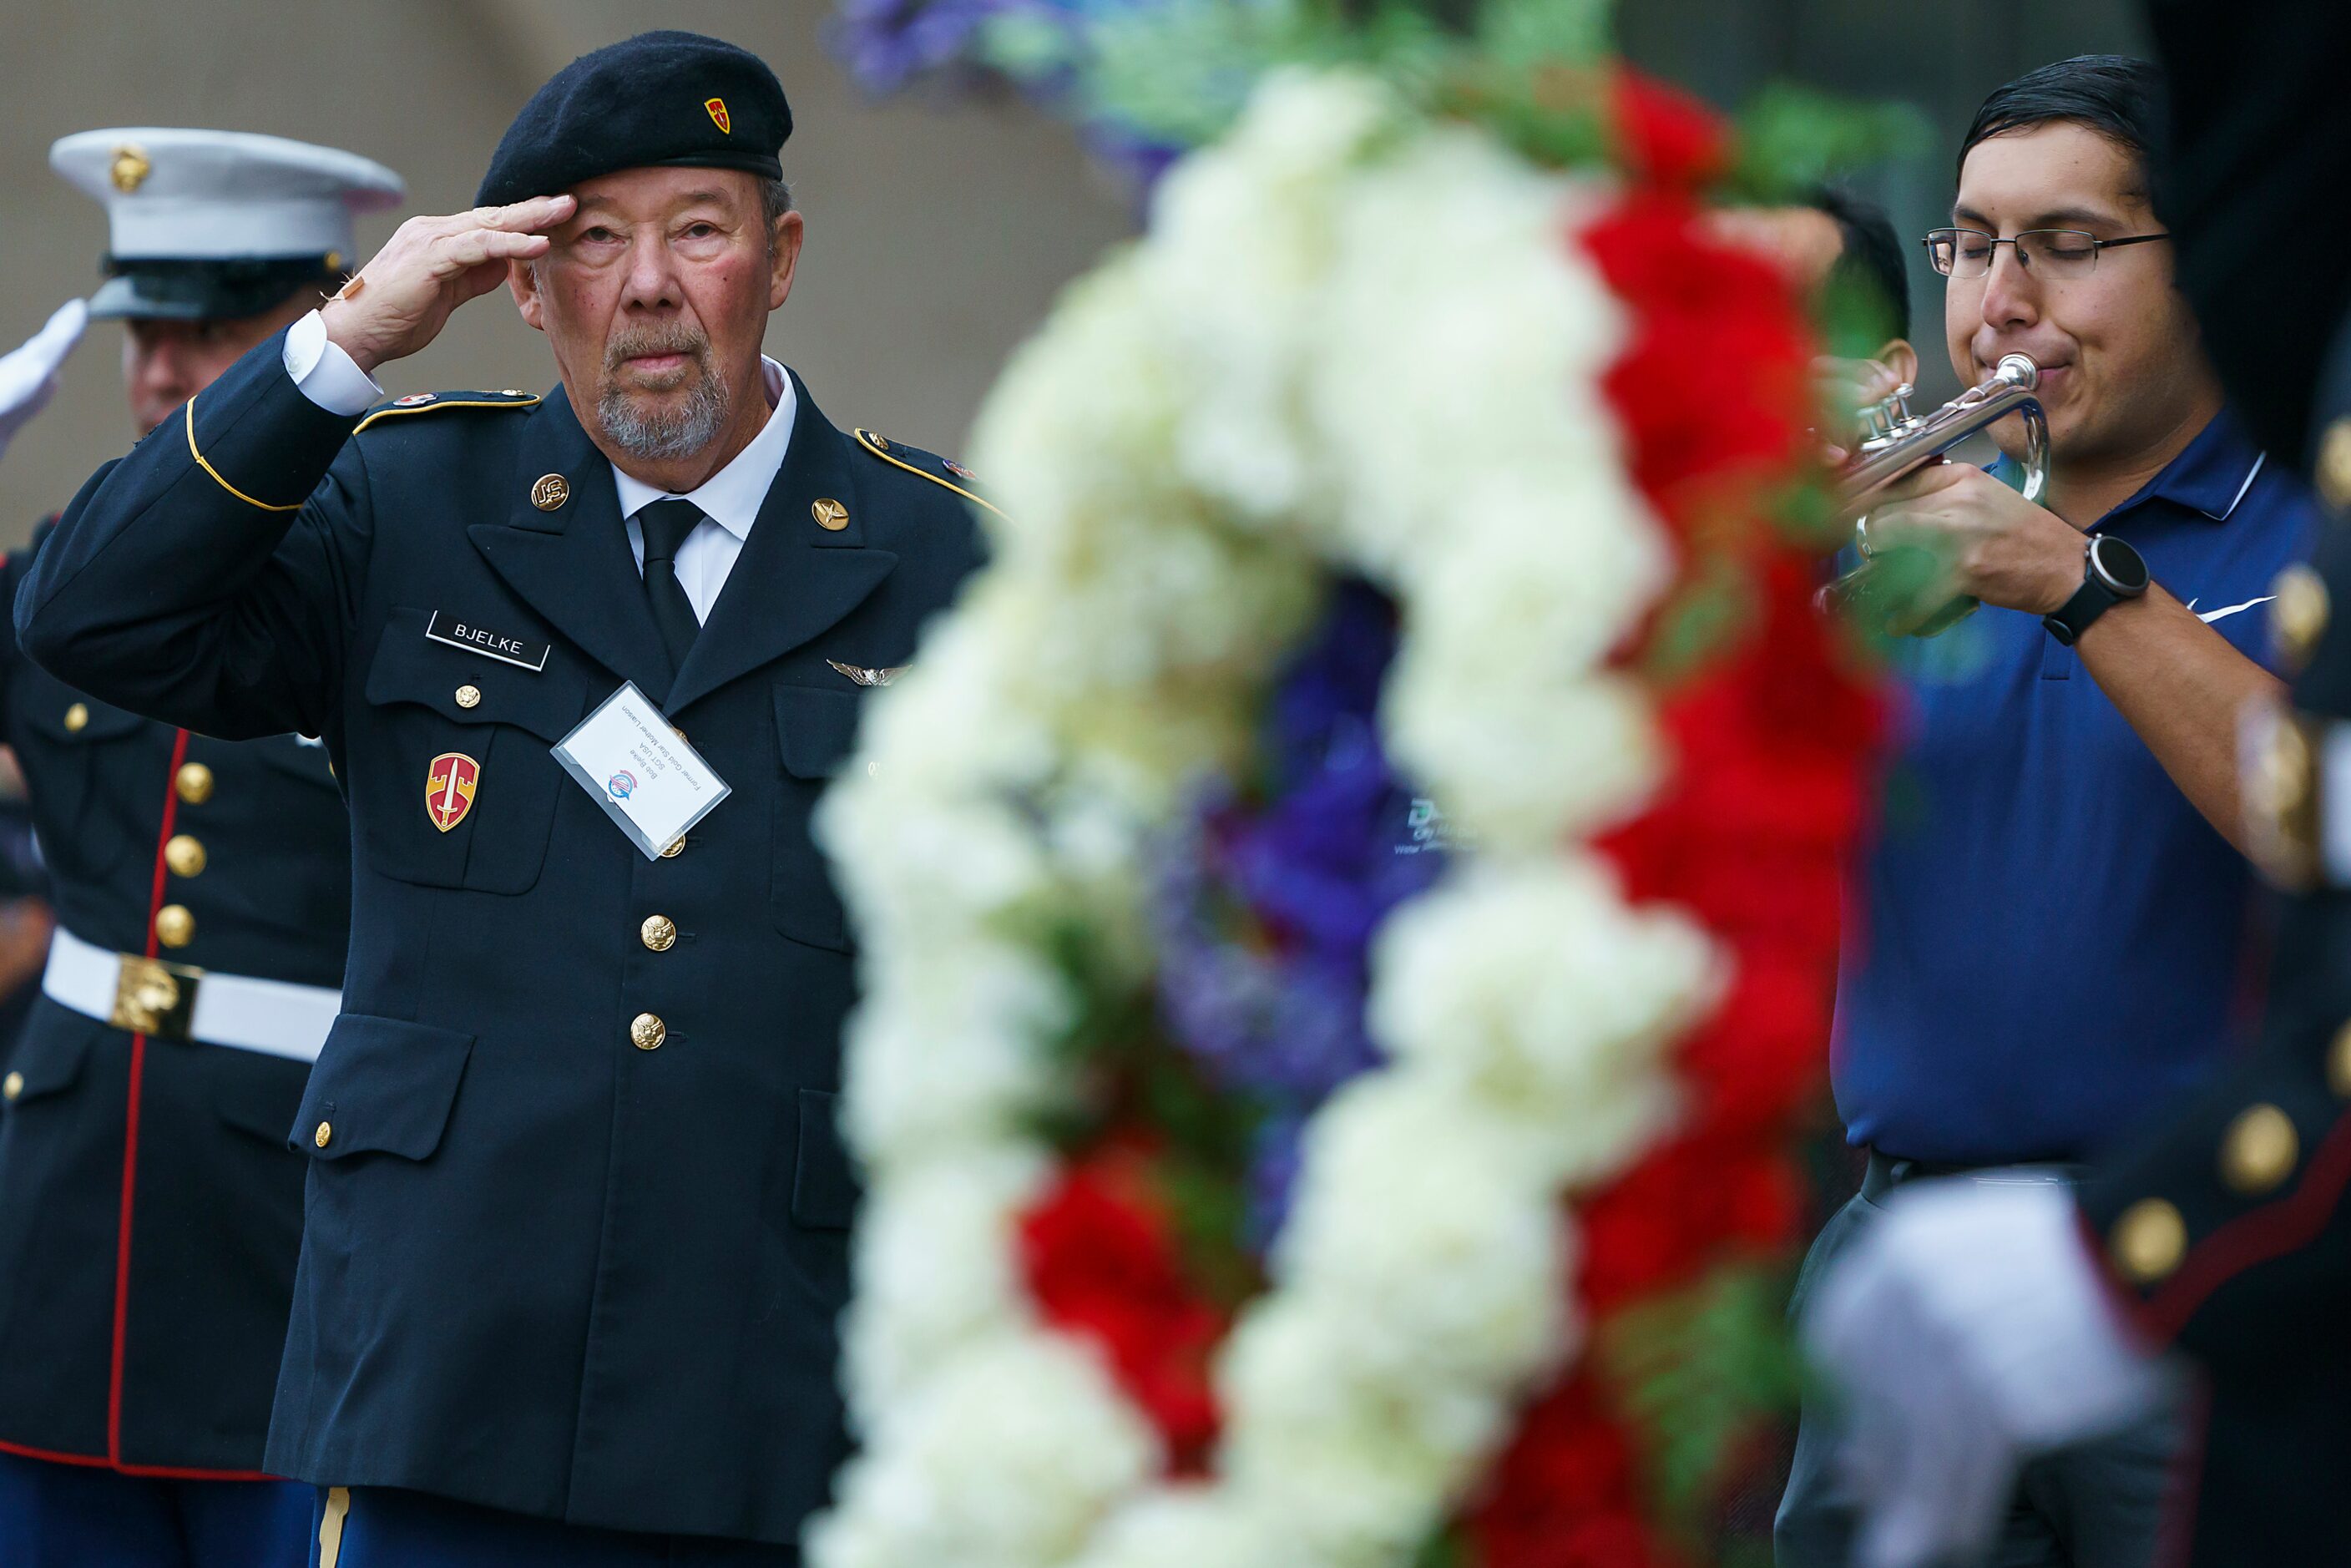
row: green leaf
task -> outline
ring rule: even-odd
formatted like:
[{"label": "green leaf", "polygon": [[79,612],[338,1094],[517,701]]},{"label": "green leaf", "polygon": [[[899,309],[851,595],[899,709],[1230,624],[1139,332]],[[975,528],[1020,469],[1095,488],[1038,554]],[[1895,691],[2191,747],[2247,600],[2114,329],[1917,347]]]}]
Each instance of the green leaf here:
[{"label": "green leaf", "polygon": [[1485,57],[1504,69],[1569,64],[1591,67],[1604,63],[1614,47],[1609,0],[1489,0],[1480,12],[1476,39]]},{"label": "green leaf", "polygon": [[1470,1568],[1475,1560],[1469,1547],[1456,1528],[1446,1528],[1432,1533],[1413,1559],[1411,1568]]},{"label": "green leaf", "polygon": [[1801,1386],[1801,1361],[1786,1331],[1786,1275],[1777,1264],[1728,1263],[1687,1291],[1626,1310],[1604,1324],[1597,1346],[1598,1364],[1644,1455],[1653,1499],[1667,1528],[1694,1536],[1701,1531],[1707,1504],[1737,1443],[1762,1421],[1793,1412]]},{"label": "green leaf", "polygon": [[1774,204],[1802,200],[1809,191],[1837,174],[1886,162],[1918,158],[1933,142],[1924,116],[1907,104],[1846,99],[1792,84],[1776,83],[1763,89],[1738,119],[1738,161],[1724,193],[1759,203]]}]

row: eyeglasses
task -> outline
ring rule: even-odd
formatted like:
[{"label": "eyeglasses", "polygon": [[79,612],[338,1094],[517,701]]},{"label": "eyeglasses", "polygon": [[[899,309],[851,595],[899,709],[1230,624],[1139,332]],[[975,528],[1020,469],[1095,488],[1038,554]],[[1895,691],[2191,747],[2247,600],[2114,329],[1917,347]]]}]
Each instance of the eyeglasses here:
[{"label": "eyeglasses", "polygon": [[1934,270],[1942,276],[1963,280],[1981,277],[1989,274],[1998,246],[2012,246],[2020,266],[2050,277],[2070,278],[2086,276],[2095,269],[2099,253],[2105,248],[2140,244],[2171,237],[2167,232],[2104,239],[2080,230],[2039,229],[2022,232],[2009,240],[1971,229],[1945,228],[1929,231],[1922,239]]}]

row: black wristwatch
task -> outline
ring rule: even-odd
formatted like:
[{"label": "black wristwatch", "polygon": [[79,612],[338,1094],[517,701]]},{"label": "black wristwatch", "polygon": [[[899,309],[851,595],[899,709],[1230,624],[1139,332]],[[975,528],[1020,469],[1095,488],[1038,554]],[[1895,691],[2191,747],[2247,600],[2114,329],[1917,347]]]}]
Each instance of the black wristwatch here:
[{"label": "black wristwatch", "polygon": [[2071,647],[2100,615],[2116,603],[2142,596],[2150,585],[2150,575],[2142,556],[2129,543],[2119,538],[2096,534],[2089,539],[2083,586],[2057,611],[2042,618],[2045,628],[2060,643]]}]

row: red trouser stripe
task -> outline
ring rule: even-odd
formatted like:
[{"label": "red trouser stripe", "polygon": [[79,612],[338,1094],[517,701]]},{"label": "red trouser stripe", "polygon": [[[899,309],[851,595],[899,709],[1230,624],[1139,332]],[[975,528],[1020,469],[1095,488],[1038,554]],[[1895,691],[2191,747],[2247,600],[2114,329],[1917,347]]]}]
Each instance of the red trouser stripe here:
[{"label": "red trouser stripe", "polygon": [[[121,1427],[131,1241],[146,1035],[133,1035],[130,1062],[125,1148],[121,1181],[111,1337],[107,1428],[109,1461],[121,1466]],[[168,880],[164,848],[173,831],[178,800],[177,774],[185,758],[190,734],[183,728],[176,730],[169,768],[153,869],[144,952],[152,959],[158,954],[155,921],[163,903]]]},{"label": "red trouser stripe", "polygon": [[[120,1436],[128,1309],[128,1286],[146,1036],[133,1035],[129,1073],[125,1148],[120,1204],[110,1364],[107,1453],[104,1457],[69,1453],[0,1440],[0,1452],[51,1463],[110,1469],[128,1475],[162,1479],[232,1481],[261,1481],[279,1479],[259,1470],[223,1470],[125,1463],[121,1458]],[[158,940],[153,925],[165,897],[167,872],[163,851],[175,828],[178,772],[185,758],[189,732],[175,730],[152,884],[145,950],[148,958],[158,956]]]}]

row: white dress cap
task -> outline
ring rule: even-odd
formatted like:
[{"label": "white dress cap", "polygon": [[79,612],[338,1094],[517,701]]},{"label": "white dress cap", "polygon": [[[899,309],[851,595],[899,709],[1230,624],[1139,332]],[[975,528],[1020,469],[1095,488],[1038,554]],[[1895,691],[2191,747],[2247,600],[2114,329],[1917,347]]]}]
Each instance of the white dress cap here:
[{"label": "white dress cap", "polygon": [[50,147],[50,164],[64,179],[101,203],[110,214],[110,258],[115,263],[349,256],[353,249],[353,214],[396,205],[405,187],[392,169],[347,152],[262,134],[193,129],[128,128],[85,131],[62,138]]}]

